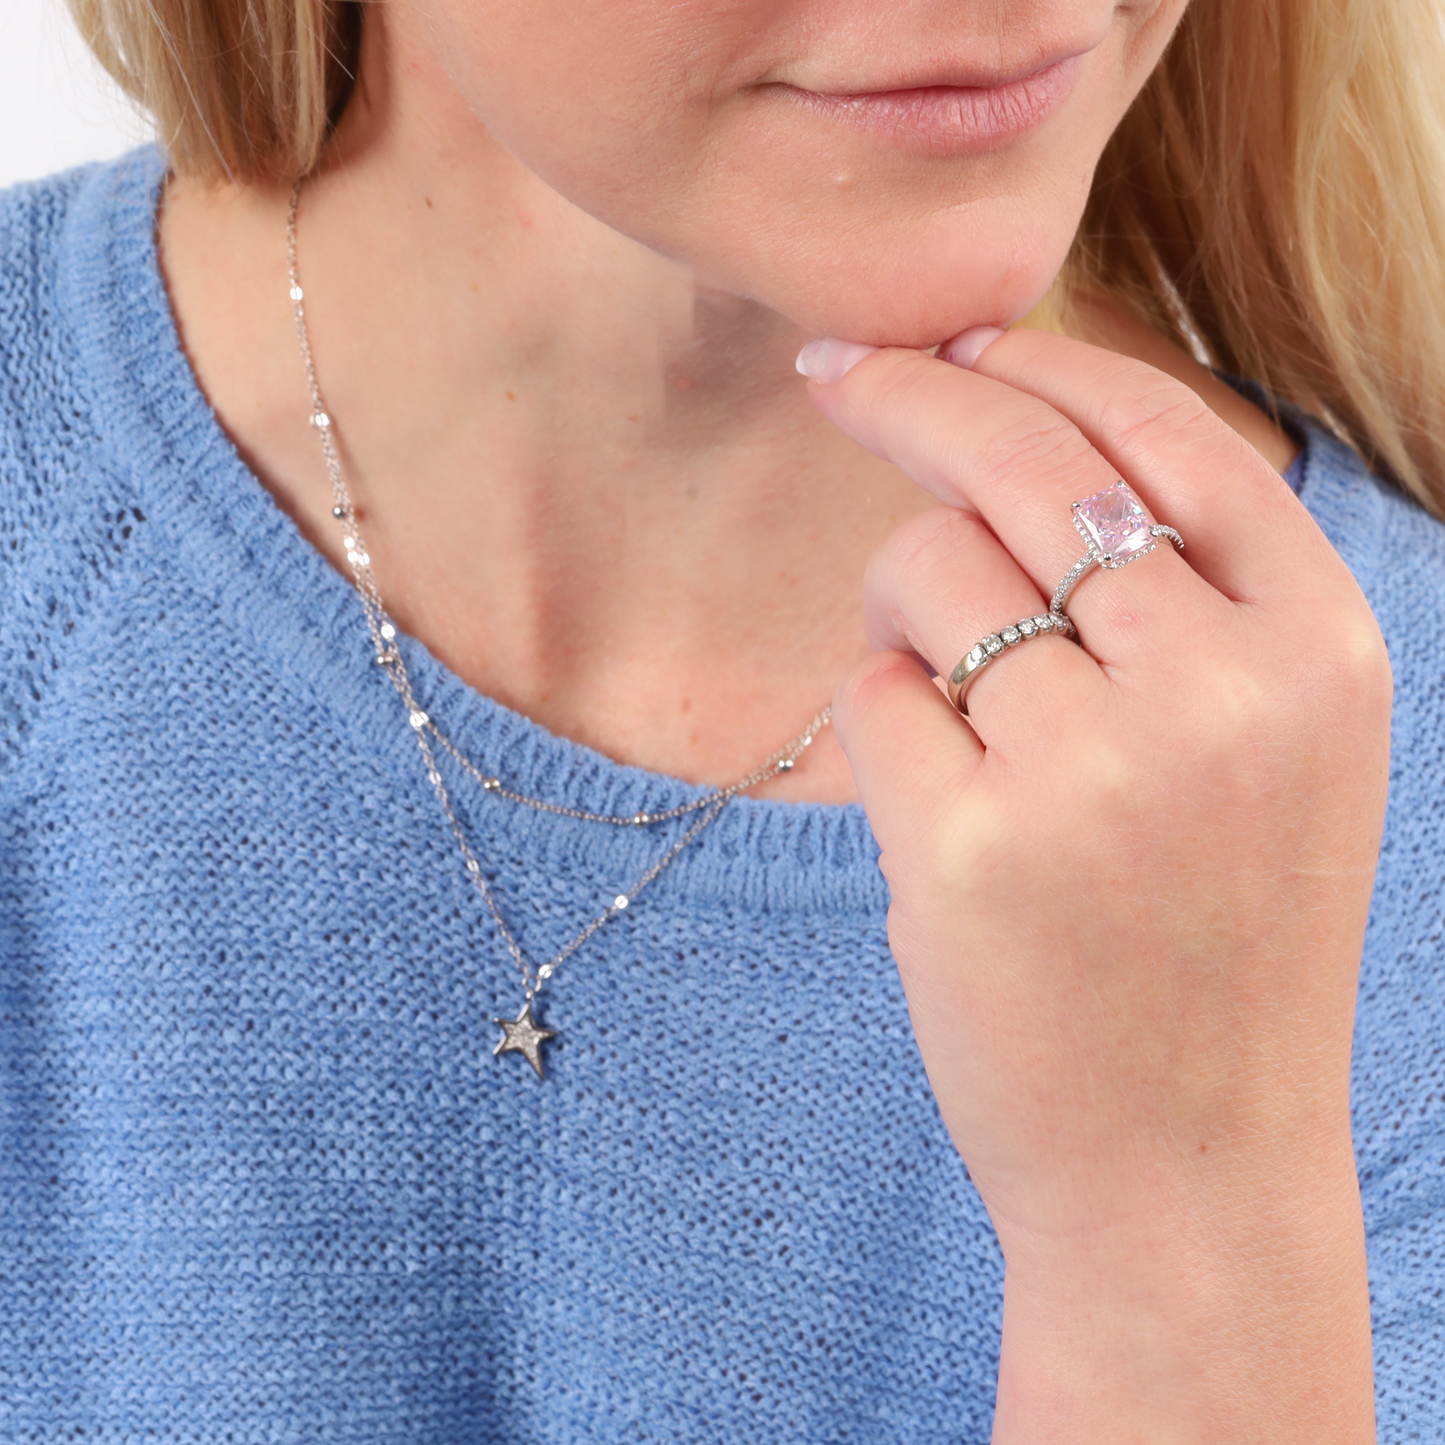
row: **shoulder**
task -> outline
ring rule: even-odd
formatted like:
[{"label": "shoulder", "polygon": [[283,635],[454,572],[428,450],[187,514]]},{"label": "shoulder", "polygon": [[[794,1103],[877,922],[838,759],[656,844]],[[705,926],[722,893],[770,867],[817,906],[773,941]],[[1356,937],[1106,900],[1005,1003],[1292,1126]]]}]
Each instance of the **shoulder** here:
[{"label": "shoulder", "polygon": [[66,392],[67,373],[74,370],[69,342],[73,320],[64,315],[59,273],[67,222],[87,173],[80,170],[45,181],[25,184],[0,192],[0,516],[8,523],[35,508],[31,470],[38,465],[61,426],[55,405]]},{"label": "shoulder", "polygon": [[[4,479],[0,513],[10,519],[17,507],[44,507],[43,499],[35,495],[36,469],[43,471],[99,429],[95,388],[88,363],[87,345],[126,301],[117,292],[128,268],[114,264],[119,253],[153,250],[154,198],[163,163],[149,147],[104,165],[94,165],[0,191],[0,465]],[[15,488],[21,477],[32,486]]]},{"label": "shoulder", "polygon": [[[1438,618],[1445,595],[1445,525],[1397,487],[1374,476],[1356,452],[1311,418],[1294,418],[1306,442],[1301,458],[1300,497],[1359,581],[1392,647],[1421,632],[1420,622],[1425,611]],[[1445,630],[1428,629],[1432,653],[1445,657]]]},{"label": "shoulder", "polygon": [[38,391],[49,396],[74,366],[73,341],[85,323],[74,311],[77,274],[99,271],[116,247],[141,238],[154,222],[134,214],[136,200],[153,208],[154,184],[163,163],[151,147],[108,163],[91,165],[0,191],[0,424],[11,437],[27,420]]},{"label": "shoulder", "polygon": [[93,352],[121,298],[114,296],[115,254],[152,245],[154,195],[162,164],[154,151],[142,151],[112,162],[0,191],[0,771],[20,746],[78,619],[89,610],[123,557],[136,525],[133,481],[107,415],[104,384],[94,375]]}]

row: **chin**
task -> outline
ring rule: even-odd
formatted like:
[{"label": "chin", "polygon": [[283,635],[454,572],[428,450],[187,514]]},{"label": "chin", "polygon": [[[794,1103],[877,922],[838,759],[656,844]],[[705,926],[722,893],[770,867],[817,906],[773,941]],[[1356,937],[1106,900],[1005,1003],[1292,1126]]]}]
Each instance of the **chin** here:
[{"label": "chin", "polygon": [[723,162],[679,180],[675,164],[646,172],[612,154],[579,157],[529,136],[502,138],[515,155],[568,202],[636,243],[691,267],[701,284],[766,306],[813,336],[829,335],[873,344],[930,347],[975,324],[1009,325],[1028,313],[1044,296],[1066,258],[1086,203],[1095,157],[1087,146],[1029,161],[1002,154],[974,167],[864,166],[781,144],[773,154],[743,146]]},{"label": "chin", "polygon": [[889,276],[870,286],[865,276],[827,289],[812,285],[764,301],[813,336],[830,336],[881,346],[930,348],[976,325],[1010,326],[1032,311],[1045,296],[1063,261],[1045,271],[1011,272],[988,278],[940,276],[921,270],[906,278]]},{"label": "chin", "polygon": [[827,335],[878,345],[930,347],[974,325],[1009,325],[1031,312],[1048,291],[1068,255],[1087,197],[1087,173],[1064,183],[1005,189],[942,206],[925,194],[808,197],[811,206],[776,192],[746,197],[751,204],[700,207],[670,234],[644,233],[638,238],[690,263],[705,281],[765,305],[813,336]]},{"label": "chin", "polygon": [[947,245],[903,245],[897,240],[840,251],[835,247],[779,249],[772,263],[733,269],[729,287],[779,312],[811,335],[837,337],[871,344],[927,348],[977,325],[1009,326],[1031,312],[1045,296],[1066,259],[1073,233],[1072,226],[1054,236],[1036,236],[1029,246],[986,245],[967,235],[951,237]]}]

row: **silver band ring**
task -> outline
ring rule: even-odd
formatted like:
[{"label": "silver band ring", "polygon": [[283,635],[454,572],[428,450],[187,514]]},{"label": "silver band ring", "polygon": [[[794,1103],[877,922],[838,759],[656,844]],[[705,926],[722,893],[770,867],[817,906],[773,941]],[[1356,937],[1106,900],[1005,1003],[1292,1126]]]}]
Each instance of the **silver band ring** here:
[{"label": "silver band ring", "polygon": [[1088,550],[1071,568],[1056,588],[1050,603],[1050,614],[1062,615],[1065,601],[1082,577],[1096,565],[1113,571],[1155,551],[1159,538],[1167,538],[1182,552],[1185,541],[1175,529],[1155,523],[1130,487],[1121,479],[1110,486],[1072,504],[1073,521]]},{"label": "silver band ring", "polygon": [[964,716],[968,715],[965,696],[974,679],[999,655],[1029,638],[1054,634],[1077,641],[1077,633],[1073,623],[1065,614],[1051,612],[1027,618],[982,639],[960,660],[948,678],[948,697],[953,706]]}]

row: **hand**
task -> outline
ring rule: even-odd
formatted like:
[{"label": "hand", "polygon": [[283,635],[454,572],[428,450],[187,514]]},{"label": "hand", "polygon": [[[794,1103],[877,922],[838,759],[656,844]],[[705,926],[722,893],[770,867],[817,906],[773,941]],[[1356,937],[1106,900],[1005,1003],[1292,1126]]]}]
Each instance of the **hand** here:
[{"label": "hand", "polygon": [[[1185,386],[1141,363],[1056,336],[1016,329],[991,342],[968,370],[912,351],[880,350],[813,394],[819,407],[850,436],[897,465],[946,505],[906,523],[872,562],[865,594],[874,655],[839,686],[835,716],[891,885],[890,938],[938,1106],[994,1220],[1008,1266],[995,1442],[1362,1441],[1374,1439],[1368,1301],[1347,1100],[1354,993],[1386,795],[1391,679],[1380,631],[1351,575],[1285,482]],[[1188,545],[1182,558],[1167,544],[1119,571],[1091,571],[1068,601],[1084,647],[1050,636],[1021,643],[978,676],[961,719],[934,681],[988,632],[1045,609],[1053,587],[1082,552],[1069,505],[1121,477]]]}]

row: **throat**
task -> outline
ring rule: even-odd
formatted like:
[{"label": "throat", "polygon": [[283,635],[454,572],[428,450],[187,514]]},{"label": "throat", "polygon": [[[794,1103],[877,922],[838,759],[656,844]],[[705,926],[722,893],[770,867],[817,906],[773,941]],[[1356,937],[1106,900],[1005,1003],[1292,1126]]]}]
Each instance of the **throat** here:
[{"label": "throat", "polygon": [[[345,133],[335,162],[301,189],[296,252],[317,376],[376,581],[389,614],[467,683],[557,733],[626,763],[721,787],[732,782],[809,723],[848,666],[868,652],[860,614],[866,558],[894,526],[931,501],[894,469],[861,451],[817,415],[791,362],[806,337],[782,318],[619,235],[550,192],[478,128],[468,165],[426,163],[424,149]],[[307,538],[350,578],[297,343],[286,258],[287,192],[170,183],[161,218],[161,256],[183,342],[202,388],[246,461]],[[829,731],[795,772],[768,785],[775,796],[850,801],[852,779]]]}]

